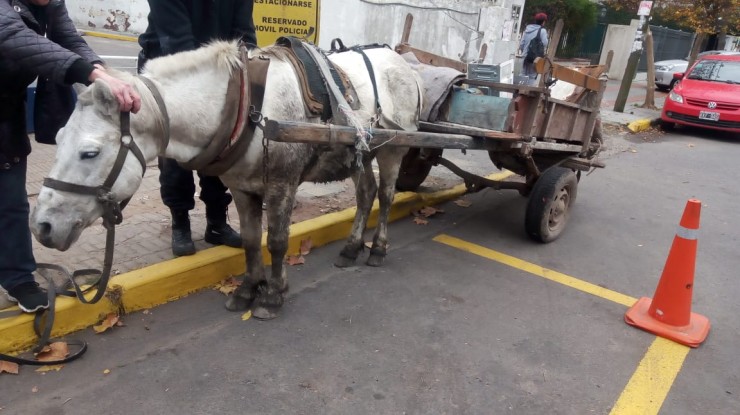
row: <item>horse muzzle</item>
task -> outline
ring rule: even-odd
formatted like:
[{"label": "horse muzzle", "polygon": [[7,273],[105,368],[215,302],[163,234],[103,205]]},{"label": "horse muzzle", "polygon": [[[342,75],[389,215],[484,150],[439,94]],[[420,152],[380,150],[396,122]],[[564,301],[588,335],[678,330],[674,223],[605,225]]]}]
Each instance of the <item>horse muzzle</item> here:
[{"label": "horse muzzle", "polygon": [[79,219],[75,220],[57,220],[53,217],[61,215],[50,215],[48,208],[47,210],[36,207],[31,214],[30,227],[33,234],[38,241],[47,248],[52,248],[61,251],[66,251],[79,237],[84,227],[84,221]]}]

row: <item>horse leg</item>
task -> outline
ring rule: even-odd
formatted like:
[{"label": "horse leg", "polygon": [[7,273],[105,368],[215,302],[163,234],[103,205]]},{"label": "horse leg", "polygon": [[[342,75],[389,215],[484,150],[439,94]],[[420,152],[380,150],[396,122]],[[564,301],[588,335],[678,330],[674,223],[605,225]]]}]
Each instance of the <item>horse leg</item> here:
[{"label": "horse leg", "polygon": [[252,313],[254,317],[263,320],[274,319],[277,315],[284,302],[285,295],[289,288],[287,277],[287,270],[284,265],[284,260],[288,249],[290,220],[297,190],[297,185],[279,183],[281,184],[271,184],[267,192],[267,211],[268,227],[267,246],[272,258],[271,273],[266,277],[266,282],[259,285]]},{"label": "horse leg", "polygon": [[262,230],[261,226],[262,212],[262,199],[259,195],[236,191],[231,191],[240,219],[240,228],[243,248],[245,249],[246,263],[246,274],[242,283],[227,300],[225,306],[229,311],[242,311],[250,308],[254,302],[256,287],[265,280],[261,246]]},{"label": "horse leg", "polygon": [[370,266],[381,266],[386,255],[387,251],[388,241],[387,237],[389,217],[395,191],[395,184],[398,177],[401,160],[406,150],[400,147],[383,149],[378,152],[377,159],[379,170],[379,176],[380,186],[378,191],[379,207],[379,212],[378,221],[374,235],[369,257],[366,263]]},{"label": "horse leg", "polygon": [[377,186],[373,172],[371,161],[363,161],[363,171],[352,175],[356,191],[356,202],[357,206],[356,213],[350,235],[344,247],[335,262],[335,266],[342,268],[353,266],[359,254],[363,250],[364,246],[363,233],[365,229],[377,190]]}]

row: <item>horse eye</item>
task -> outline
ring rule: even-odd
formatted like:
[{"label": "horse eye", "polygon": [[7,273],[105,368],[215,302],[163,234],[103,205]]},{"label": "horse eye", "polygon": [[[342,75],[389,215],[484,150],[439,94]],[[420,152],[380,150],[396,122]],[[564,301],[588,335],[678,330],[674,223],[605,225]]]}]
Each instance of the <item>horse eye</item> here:
[{"label": "horse eye", "polygon": [[80,153],[80,157],[82,160],[95,158],[96,157],[99,155],[99,151],[85,151]]}]

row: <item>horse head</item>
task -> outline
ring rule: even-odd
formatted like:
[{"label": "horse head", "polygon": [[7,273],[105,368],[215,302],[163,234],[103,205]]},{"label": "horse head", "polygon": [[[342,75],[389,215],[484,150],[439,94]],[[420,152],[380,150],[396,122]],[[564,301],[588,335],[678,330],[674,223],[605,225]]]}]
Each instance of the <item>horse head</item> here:
[{"label": "horse head", "polygon": [[[83,229],[89,226],[106,213],[107,208],[131,197],[141,183],[145,162],[130,151],[119,157],[119,152],[123,147],[140,146],[145,159],[152,159],[157,153],[156,147],[145,133],[134,127],[129,134],[125,133],[128,115],[119,112],[119,104],[108,85],[103,80],[96,80],[92,85],[79,94],[75,109],[65,127],[60,130],[56,137],[57,147],[56,160],[40,192],[30,220],[32,233],[43,245],[63,251],[69,248],[79,237]],[[125,78],[127,74],[117,73],[118,77]],[[140,111],[139,119],[148,116]],[[137,137],[138,145],[134,144],[132,136]],[[115,176],[110,172],[120,170]]]}]

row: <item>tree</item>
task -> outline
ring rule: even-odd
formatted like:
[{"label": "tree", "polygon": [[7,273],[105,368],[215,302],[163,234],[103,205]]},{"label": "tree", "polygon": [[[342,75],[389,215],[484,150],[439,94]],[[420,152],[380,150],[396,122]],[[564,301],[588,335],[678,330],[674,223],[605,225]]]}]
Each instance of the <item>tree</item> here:
[{"label": "tree", "polygon": [[[665,22],[675,27],[706,34],[725,33],[740,34],[740,0],[655,0],[652,10],[653,23]],[[614,10],[632,12],[635,16],[641,0],[602,0],[603,5]]]},{"label": "tree", "polygon": [[[651,14],[654,23],[667,23],[673,27],[687,29],[698,33],[696,42],[703,40],[705,34],[719,34],[722,38],[727,32],[738,33],[740,25],[740,0],[655,0],[653,4]],[[644,29],[648,61],[647,69],[648,91],[643,107],[654,108],[654,69],[653,40],[648,23]],[[631,12],[636,15],[641,0],[603,0],[604,5],[618,12]],[[692,51],[692,58],[698,49],[696,44]]]},{"label": "tree", "polygon": [[597,20],[597,5],[590,0],[527,0],[523,12],[523,25],[534,23],[534,14],[541,12],[548,14],[548,23],[553,23],[562,18],[564,25],[563,30],[564,35],[563,38],[568,40],[569,49],[577,48],[584,32],[595,25]]}]

